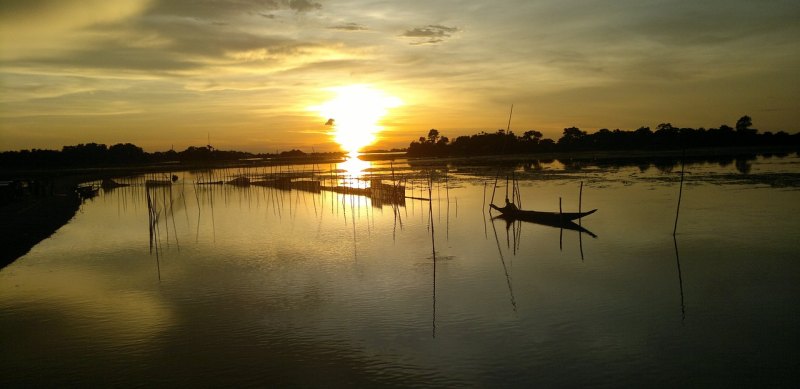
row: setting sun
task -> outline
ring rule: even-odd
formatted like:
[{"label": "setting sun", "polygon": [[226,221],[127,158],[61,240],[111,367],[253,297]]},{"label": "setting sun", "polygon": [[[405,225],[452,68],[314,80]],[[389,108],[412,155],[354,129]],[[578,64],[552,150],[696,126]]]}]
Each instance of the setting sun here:
[{"label": "setting sun", "polygon": [[356,153],[362,148],[373,143],[377,135],[382,129],[378,122],[387,114],[389,109],[400,106],[402,102],[398,98],[388,95],[381,91],[366,85],[351,85],[328,89],[335,93],[335,97],[321,105],[310,108],[321,115],[332,128],[331,134],[336,142],[348,153]]}]

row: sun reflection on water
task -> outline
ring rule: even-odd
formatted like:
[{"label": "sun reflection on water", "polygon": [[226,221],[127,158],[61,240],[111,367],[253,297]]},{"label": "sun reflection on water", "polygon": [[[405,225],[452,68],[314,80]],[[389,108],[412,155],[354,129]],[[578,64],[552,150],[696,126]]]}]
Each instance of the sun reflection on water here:
[{"label": "sun reflection on water", "polygon": [[362,178],[365,174],[367,169],[371,168],[371,163],[367,161],[364,161],[358,158],[359,153],[355,152],[350,152],[347,156],[345,161],[337,164],[337,170],[344,170],[345,174],[349,177],[355,179]]},{"label": "sun reflection on water", "polygon": [[349,152],[344,162],[339,163],[335,166],[337,171],[341,172],[337,185],[353,188],[366,188],[367,186],[366,182],[364,179],[368,171],[372,166],[371,162],[365,161],[358,158],[360,154],[356,152]]}]

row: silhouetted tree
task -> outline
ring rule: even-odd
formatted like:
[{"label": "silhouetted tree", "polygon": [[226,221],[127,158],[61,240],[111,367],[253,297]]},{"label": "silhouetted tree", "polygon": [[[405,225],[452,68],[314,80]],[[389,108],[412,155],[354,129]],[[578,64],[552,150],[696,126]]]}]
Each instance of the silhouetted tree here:
[{"label": "silhouetted tree", "polygon": [[[483,132],[468,136],[460,136],[451,141],[446,137],[441,137],[437,130],[430,130],[427,137],[420,137],[419,141],[411,142],[407,152],[409,156],[442,156],[446,155],[461,156],[518,153],[532,153],[552,151],[596,150],[648,150],[708,147],[749,146],[778,146],[800,145],[800,134],[790,135],[784,132],[757,135],[744,118],[739,125],[744,131],[735,131],[732,127],[725,125],[707,130],[703,128],[696,129],[675,127],[670,123],[662,123],[657,126],[655,132],[648,127],[640,127],[634,131],[611,130],[604,128],[590,134],[575,127],[565,128],[562,136],[557,143],[550,139],[544,139],[540,131],[528,130],[518,137],[511,131],[499,129],[493,133]],[[670,169],[668,161],[660,161],[658,168],[664,170]]]},{"label": "silhouetted tree", "polygon": [[751,131],[750,127],[752,126],[752,118],[746,115],[738,119],[735,126],[736,131],[742,133]]},{"label": "silhouetted tree", "polygon": [[567,149],[574,149],[580,147],[583,140],[586,137],[587,133],[583,131],[576,127],[564,128],[562,137],[558,141],[558,145]]},{"label": "silhouetted tree", "polygon": [[120,144],[115,144],[108,148],[109,160],[116,163],[126,164],[143,162],[147,159],[143,149],[130,143]]},{"label": "silhouetted tree", "polygon": [[302,157],[306,156],[306,153],[300,150],[294,149],[293,149],[289,151],[284,151],[280,153],[280,156],[285,157]]},{"label": "silhouetted tree", "polygon": [[541,132],[533,130],[529,130],[529,131],[524,132],[522,138],[524,141],[529,142],[537,143],[542,139],[543,135]]},{"label": "silhouetted tree", "polygon": [[439,136],[440,135],[438,130],[434,129],[430,129],[427,136],[429,142],[432,143],[436,143]]}]

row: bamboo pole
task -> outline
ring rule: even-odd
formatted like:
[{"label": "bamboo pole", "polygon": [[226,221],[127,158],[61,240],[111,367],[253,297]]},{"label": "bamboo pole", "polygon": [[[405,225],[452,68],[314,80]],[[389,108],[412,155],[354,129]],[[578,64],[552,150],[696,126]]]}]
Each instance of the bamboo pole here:
[{"label": "bamboo pole", "polygon": [[486,196],[486,183],[484,180],[483,187],[483,194],[482,205],[484,209],[484,213],[485,215],[486,202],[485,204]]},{"label": "bamboo pole", "polygon": [[[580,184],[579,197],[579,205],[578,212],[581,213],[582,211],[582,195],[583,183],[581,180]],[[582,245],[582,238],[583,232],[579,231],[579,247],[581,256],[581,260],[584,261],[584,255]],[[578,221],[579,226],[582,226],[582,218],[579,218]]]},{"label": "bamboo pole", "polygon": [[505,199],[508,200],[508,193],[509,181],[509,177],[507,174],[506,178],[505,193]]},{"label": "bamboo pole", "polygon": [[510,126],[511,120],[513,113],[513,109],[514,105],[512,103],[510,110],[509,117],[507,125],[507,129],[506,133],[508,133],[510,130]]},{"label": "bamboo pole", "polygon": [[[495,193],[496,191],[498,178],[499,176],[499,170],[497,175],[496,173],[495,182],[494,180],[493,190],[490,202],[490,204],[494,204]],[[491,214],[491,210],[490,208],[490,212]]]},{"label": "bamboo pole", "polygon": [[[500,167],[499,166],[495,177],[495,180],[490,204],[494,204],[495,192],[496,192],[497,184],[498,179],[500,171]],[[511,131],[510,130],[510,126],[511,120],[513,113],[513,105],[512,103],[507,126],[507,132]],[[505,149],[505,140],[504,143],[503,149]],[[506,196],[507,194],[507,188],[506,190]],[[490,210],[490,215],[491,213],[491,208]]]},{"label": "bamboo pole", "polygon": [[[559,197],[559,223],[560,225],[563,221],[562,208],[562,199],[563,198]],[[563,251],[563,227],[561,227],[560,230],[560,237],[559,239],[560,251]]]},{"label": "bamboo pole", "polygon": [[682,189],[684,180],[685,164],[685,149],[684,149],[681,162],[681,177],[679,189],[679,194],[677,207],[676,211],[676,215],[673,232],[673,236],[676,235],[677,228],[679,216],[680,207],[682,195]]}]

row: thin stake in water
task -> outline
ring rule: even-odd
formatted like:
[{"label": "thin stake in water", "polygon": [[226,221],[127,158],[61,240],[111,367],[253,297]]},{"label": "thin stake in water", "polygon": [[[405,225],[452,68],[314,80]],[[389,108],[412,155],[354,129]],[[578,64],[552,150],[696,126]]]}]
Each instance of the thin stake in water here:
[{"label": "thin stake in water", "polygon": [[684,148],[681,163],[681,177],[679,189],[679,194],[675,222],[673,232],[673,236],[676,234],[679,215],[681,201],[682,195],[682,189],[684,180],[685,162],[685,150]]}]

